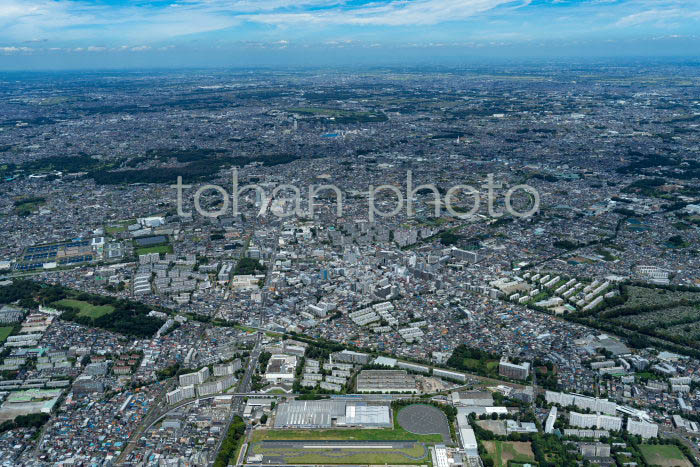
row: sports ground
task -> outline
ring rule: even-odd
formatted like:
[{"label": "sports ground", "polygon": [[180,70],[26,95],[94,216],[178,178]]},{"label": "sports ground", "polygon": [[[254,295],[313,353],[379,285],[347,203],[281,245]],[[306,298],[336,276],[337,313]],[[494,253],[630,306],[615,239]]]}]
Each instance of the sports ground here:
[{"label": "sports ground", "polygon": [[430,453],[425,444],[408,441],[365,441],[361,442],[351,441],[330,441],[308,440],[306,441],[267,441],[251,444],[248,455],[263,455],[264,463],[281,464],[402,464],[429,464],[431,459]]},{"label": "sports ground", "polygon": [[66,306],[79,310],[78,316],[86,316],[94,319],[113,312],[114,311],[114,307],[110,305],[94,305],[84,301],[71,299],[64,299],[55,303]]},{"label": "sports ground", "polygon": [[686,458],[677,446],[673,445],[660,445],[644,444],[639,446],[639,449],[648,465],[657,465],[663,467],[691,467],[692,465]]},{"label": "sports ground", "polygon": [[253,432],[247,456],[262,456],[263,464],[383,465],[387,464],[402,465],[432,465],[432,460],[428,445],[451,441],[449,425],[446,415],[439,409],[427,404],[414,404],[400,409],[394,415],[394,427],[374,429],[350,428],[336,428],[316,430],[286,429],[257,430]]}]

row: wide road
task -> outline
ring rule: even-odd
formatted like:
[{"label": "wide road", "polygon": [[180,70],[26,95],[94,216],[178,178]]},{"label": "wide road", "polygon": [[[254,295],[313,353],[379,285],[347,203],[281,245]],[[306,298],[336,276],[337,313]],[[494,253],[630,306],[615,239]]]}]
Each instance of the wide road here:
[{"label": "wide road", "polygon": [[227,435],[231,424],[236,415],[242,415],[245,404],[245,394],[250,393],[253,378],[260,354],[262,351],[262,332],[258,332],[255,346],[249,357],[246,369],[243,377],[239,385],[237,393],[233,400],[231,410],[225,427],[220,438],[217,442],[214,452],[214,456],[209,461],[209,466],[213,465],[215,459],[219,452],[223,441]]}]

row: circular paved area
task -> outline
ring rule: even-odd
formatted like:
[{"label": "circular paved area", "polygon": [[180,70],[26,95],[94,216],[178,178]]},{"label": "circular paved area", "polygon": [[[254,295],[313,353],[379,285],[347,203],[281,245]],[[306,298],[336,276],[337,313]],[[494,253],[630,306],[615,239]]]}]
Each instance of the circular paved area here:
[{"label": "circular paved area", "polygon": [[443,441],[447,443],[451,441],[449,424],[446,415],[439,409],[431,405],[419,404],[413,404],[405,407],[399,410],[397,417],[398,424],[407,431],[417,434],[439,434],[443,436]]}]

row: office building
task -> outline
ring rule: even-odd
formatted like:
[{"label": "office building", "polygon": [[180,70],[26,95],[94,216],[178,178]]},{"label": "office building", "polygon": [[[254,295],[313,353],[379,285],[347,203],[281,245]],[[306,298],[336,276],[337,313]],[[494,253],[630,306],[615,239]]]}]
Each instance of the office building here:
[{"label": "office building", "polygon": [[271,356],[265,374],[265,380],[271,383],[293,383],[297,362],[297,357],[293,355],[277,354]]}]

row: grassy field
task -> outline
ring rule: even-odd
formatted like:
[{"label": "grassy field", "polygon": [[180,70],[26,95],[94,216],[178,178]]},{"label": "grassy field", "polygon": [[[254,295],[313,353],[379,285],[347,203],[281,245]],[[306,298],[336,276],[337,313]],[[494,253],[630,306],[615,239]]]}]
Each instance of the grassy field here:
[{"label": "grassy field", "polygon": [[686,458],[677,446],[673,445],[654,445],[647,444],[643,445],[640,445],[639,448],[647,464],[656,466],[669,467],[692,467],[692,465]]},{"label": "grassy field", "polygon": [[430,456],[422,444],[416,444],[410,448],[373,450],[341,449],[277,448],[273,447],[265,448],[258,444],[253,447],[255,454],[283,457],[286,463],[305,464],[371,464],[375,465],[392,464],[430,464]]},{"label": "grassy field", "polygon": [[0,343],[3,343],[11,333],[13,328],[12,326],[3,326],[5,327],[0,327]]},{"label": "grassy field", "polygon": [[278,429],[268,430],[256,430],[253,434],[252,438],[253,442],[268,440],[346,440],[369,441],[387,441],[410,440],[429,443],[442,443],[442,436],[438,434],[425,435],[413,434],[401,428],[389,429],[338,429],[312,430]]},{"label": "grassy field", "polygon": [[45,204],[45,199],[41,197],[34,197],[32,198],[28,198],[24,200],[20,200],[15,202],[15,213],[25,215],[32,212],[36,211],[41,206]]},{"label": "grassy field", "polygon": [[484,441],[483,443],[491,459],[493,460],[496,467],[506,467],[509,461],[528,463],[534,462],[534,455],[529,442],[514,442],[492,441]]},{"label": "grassy field", "polygon": [[115,308],[110,305],[105,305],[97,306],[84,301],[69,299],[64,299],[54,303],[61,305],[70,307],[79,310],[78,316],[86,316],[94,319],[113,312]]},{"label": "grassy field", "polygon": [[148,247],[135,248],[135,255],[141,255],[151,253],[157,253],[162,254],[169,253],[173,253],[173,249],[172,245],[169,244],[165,245],[159,245]]},{"label": "grassy field", "polygon": [[[258,330],[250,327],[240,325],[236,325],[235,328],[247,332],[254,333]],[[264,331],[265,335],[269,337],[278,337],[282,335],[282,334],[269,331]]]},{"label": "grassy field", "polygon": [[106,234],[108,234],[112,235],[116,233],[123,232],[127,230],[127,226],[128,225],[125,224],[121,225],[114,225],[106,226],[104,230]]},{"label": "grassy field", "polygon": [[498,377],[498,370],[499,360],[480,360],[472,358],[464,358],[464,370],[479,373],[480,371],[492,377]]}]

